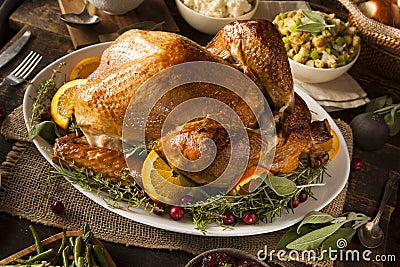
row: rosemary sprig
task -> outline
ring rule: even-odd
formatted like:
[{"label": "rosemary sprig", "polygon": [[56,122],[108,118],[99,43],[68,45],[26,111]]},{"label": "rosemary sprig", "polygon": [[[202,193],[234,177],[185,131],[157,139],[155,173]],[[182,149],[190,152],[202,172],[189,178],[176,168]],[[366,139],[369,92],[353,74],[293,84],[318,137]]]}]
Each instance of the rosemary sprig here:
[{"label": "rosemary sprig", "polygon": [[208,223],[214,223],[221,224],[224,213],[228,211],[238,218],[242,218],[245,212],[251,210],[256,214],[260,221],[267,222],[271,222],[275,217],[280,217],[283,211],[288,211],[292,210],[292,203],[304,189],[311,196],[313,195],[311,188],[314,186],[323,186],[322,181],[323,177],[326,172],[326,167],[322,166],[316,169],[310,168],[303,159],[296,170],[289,174],[280,174],[279,177],[288,179],[296,183],[297,187],[293,193],[286,195],[278,195],[268,184],[264,183],[256,190],[246,195],[227,195],[214,197],[203,203],[196,203],[199,204],[185,209],[191,215],[196,228],[206,234]]},{"label": "rosemary sprig", "polygon": [[[96,174],[92,171],[85,168],[81,168],[78,170],[73,169],[74,165],[72,162],[69,167],[66,167],[61,164],[55,165],[51,172],[56,175],[64,176],[70,182],[79,186],[88,191],[96,192],[109,206],[116,208],[122,208],[121,203],[123,202],[127,208],[132,207],[148,209],[153,210],[156,206],[154,202],[149,198],[143,190],[139,188],[135,182],[124,184],[122,182],[117,183],[112,183],[109,179],[105,178],[100,174]],[[128,174],[124,174],[125,177],[121,177],[121,181],[126,180]]]},{"label": "rosemary sprig", "polygon": [[[326,167],[324,166],[314,169],[308,166],[303,158],[296,170],[289,174],[279,174],[280,179],[288,179],[296,183],[296,189],[293,193],[285,195],[278,195],[268,184],[264,183],[256,190],[245,195],[218,195],[210,198],[203,202],[198,202],[193,206],[184,208],[186,213],[192,216],[195,229],[199,230],[205,234],[207,231],[207,226],[214,223],[223,227],[229,227],[222,224],[223,214],[228,211],[238,218],[241,218],[245,212],[251,210],[256,214],[260,221],[266,222],[270,222],[273,218],[280,217],[283,211],[292,211],[292,203],[304,189],[312,197],[312,187],[317,186],[321,186],[323,177],[326,172]],[[155,202],[147,196],[144,190],[139,188],[135,182],[128,184],[116,183],[112,183],[109,179],[105,179],[101,174],[96,174],[89,170],[82,168],[75,170],[72,162],[69,168],[61,165],[56,165],[52,173],[66,177],[72,183],[77,184],[85,190],[94,192],[103,198],[110,207],[117,208],[124,208],[120,204],[124,203],[128,207],[143,208],[152,211],[158,207]]]}]

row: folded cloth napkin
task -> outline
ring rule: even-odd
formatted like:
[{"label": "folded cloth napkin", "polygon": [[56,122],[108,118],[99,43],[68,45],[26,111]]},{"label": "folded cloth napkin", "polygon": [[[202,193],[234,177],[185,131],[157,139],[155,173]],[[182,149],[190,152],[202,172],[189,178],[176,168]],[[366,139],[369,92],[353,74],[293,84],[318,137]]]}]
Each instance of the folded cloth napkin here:
[{"label": "folded cloth napkin", "polygon": [[328,82],[311,84],[310,83],[306,83],[296,79],[294,84],[308,94],[322,106],[328,111],[331,111],[343,109],[354,108],[365,104],[369,102],[367,94],[355,80],[347,73],[334,80]]},{"label": "folded cloth napkin", "polygon": [[[318,102],[322,107],[328,111],[333,111],[343,109],[354,108],[365,104],[369,102],[369,100],[366,93],[354,79],[348,74],[346,73],[334,80],[329,82],[312,84],[303,82],[299,80],[295,80],[295,85],[303,90]],[[299,9],[310,9],[309,3],[304,1],[260,1],[258,9],[254,17],[256,19],[266,19],[270,21],[274,20],[275,16],[282,12],[286,12]]]},{"label": "folded cloth napkin", "polygon": [[310,9],[308,2],[304,1],[260,1],[259,6],[253,18],[256,19],[265,19],[271,21],[273,21],[276,16],[281,13],[299,9]]}]

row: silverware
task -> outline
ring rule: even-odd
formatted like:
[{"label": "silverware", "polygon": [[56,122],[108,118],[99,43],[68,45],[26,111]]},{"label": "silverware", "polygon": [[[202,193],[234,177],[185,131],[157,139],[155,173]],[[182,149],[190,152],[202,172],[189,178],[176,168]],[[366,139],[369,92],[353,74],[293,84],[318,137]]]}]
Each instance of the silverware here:
[{"label": "silverware", "polygon": [[101,22],[101,18],[95,15],[90,15],[88,10],[89,2],[90,1],[86,1],[84,8],[82,12],[78,14],[73,13],[61,14],[60,19],[70,24],[86,25],[95,24]]},{"label": "silverware", "polygon": [[368,248],[375,248],[381,245],[384,239],[384,233],[382,229],[379,225],[380,218],[393,190],[397,187],[397,184],[400,178],[400,175],[398,171],[391,171],[389,174],[389,179],[386,184],[383,196],[380,205],[378,212],[376,216],[373,221],[369,222],[358,229],[358,234],[361,244]]},{"label": "silverware", "polygon": [[31,35],[31,33],[30,31],[26,31],[23,35],[8,47],[4,52],[0,54],[0,68],[6,64],[20,52],[23,47],[27,42],[29,39]]},{"label": "silverware", "polygon": [[6,85],[13,85],[11,86],[17,85],[23,82],[35,68],[42,58],[43,57],[39,54],[33,51],[31,51],[19,65],[8,75],[0,82],[0,87]]}]

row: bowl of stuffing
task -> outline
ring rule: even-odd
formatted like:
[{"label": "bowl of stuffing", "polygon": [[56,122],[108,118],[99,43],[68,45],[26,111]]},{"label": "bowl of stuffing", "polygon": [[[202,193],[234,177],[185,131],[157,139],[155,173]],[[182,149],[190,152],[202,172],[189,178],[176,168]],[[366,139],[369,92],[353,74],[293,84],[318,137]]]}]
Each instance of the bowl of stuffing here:
[{"label": "bowl of stuffing", "polygon": [[175,0],[178,11],[187,23],[198,31],[208,34],[215,34],[223,27],[231,22],[238,20],[248,20],[252,18],[256,12],[259,4],[259,0],[196,0]]},{"label": "bowl of stuffing", "polygon": [[341,76],[353,66],[360,54],[360,45],[361,39],[356,33],[356,28],[336,18],[335,14],[328,14],[317,11],[305,10],[297,10],[277,15],[273,22],[282,36],[282,40],[286,49],[293,77],[304,82],[313,83],[319,83],[331,81]]}]

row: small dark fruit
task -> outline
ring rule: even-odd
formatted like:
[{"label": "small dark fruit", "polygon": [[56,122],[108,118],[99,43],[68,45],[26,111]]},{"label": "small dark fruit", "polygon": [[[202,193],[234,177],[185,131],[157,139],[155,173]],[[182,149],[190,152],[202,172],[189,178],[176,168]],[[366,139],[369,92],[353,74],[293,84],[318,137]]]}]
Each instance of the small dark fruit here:
[{"label": "small dark fruit", "polygon": [[52,212],[58,215],[62,214],[64,210],[64,204],[60,201],[56,201],[52,203],[51,208]]},{"label": "small dark fruit", "polygon": [[236,221],[236,217],[230,212],[225,212],[223,215],[223,224],[226,225],[231,225],[235,224],[237,220]]},{"label": "small dark fruit", "polygon": [[181,197],[181,203],[185,205],[188,204],[193,203],[193,197],[190,195],[185,195]]},{"label": "small dark fruit", "polygon": [[245,224],[252,225],[256,223],[258,219],[257,215],[252,211],[248,211],[246,212],[245,212],[242,219]]},{"label": "small dark fruit", "polygon": [[51,113],[49,111],[45,111],[47,112],[42,113],[40,117],[41,117],[41,121],[50,121],[52,118]]},{"label": "small dark fruit", "polygon": [[175,206],[171,207],[171,208],[169,212],[170,216],[172,219],[177,221],[182,219],[184,217],[184,213],[183,209],[179,206]]},{"label": "small dark fruit", "polygon": [[307,201],[308,197],[308,196],[307,192],[303,191],[299,194],[298,198],[299,202],[299,203],[303,203],[303,202]]},{"label": "small dark fruit", "polygon": [[354,171],[358,171],[362,170],[363,166],[363,163],[361,159],[357,158],[353,158],[351,162],[351,169]]},{"label": "small dark fruit", "polygon": [[300,202],[299,198],[298,198],[292,203],[292,207],[295,208],[299,206]]},{"label": "small dark fruit", "polygon": [[157,215],[161,215],[163,214],[165,210],[164,206],[161,202],[157,202],[156,207],[154,207],[153,212],[153,213]]},{"label": "small dark fruit", "polygon": [[350,123],[351,128],[352,128],[354,144],[359,148],[363,150],[370,151],[375,150],[381,148],[385,144],[386,140],[389,135],[389,129],[384,119],[381,115],[372,112],[368,112],[356,116]]}]

